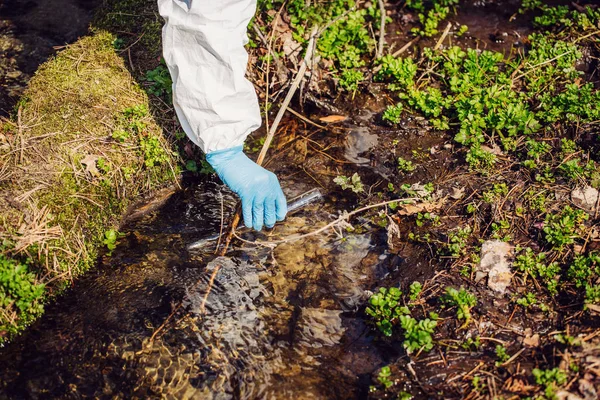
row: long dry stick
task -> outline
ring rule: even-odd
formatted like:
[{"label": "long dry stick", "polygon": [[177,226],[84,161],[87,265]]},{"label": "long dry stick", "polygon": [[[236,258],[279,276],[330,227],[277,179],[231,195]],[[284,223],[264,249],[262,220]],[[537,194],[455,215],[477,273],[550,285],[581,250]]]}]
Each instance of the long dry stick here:
[{"label": "long dry stick", "polygon": [[446,27],[441,36],[434,47],[434,50],[438,50],[441,46],[447,36],[448,35],[452,25],[451,24],[450,22],[449,22]]},{"label": "long dry stick", "polygon": [[385,31],[386,13],[385,4],[384,0],[378,0],[380,12],[380,25],[379,38],[378,47],[376,55],[376,58],[380,58],[383,54],[383,49],[385,42]]}]

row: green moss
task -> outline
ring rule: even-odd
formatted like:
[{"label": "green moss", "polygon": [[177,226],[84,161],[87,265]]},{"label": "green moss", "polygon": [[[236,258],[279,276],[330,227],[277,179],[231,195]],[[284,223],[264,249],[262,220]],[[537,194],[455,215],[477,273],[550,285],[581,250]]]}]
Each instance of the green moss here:
[{"label": "green moss", "polygon": [[160,44],[161,40],[162,20],[157,11],[156,1],[140,0],[106,0],[104,5],[101,9],[94,22],[94,26],[114,33],[123,32],[135,33],[135,35],[124,35],[119,38],[119,42],[123,40],[124,47],[139,39],[139,44],[145,47],[145,50],[155,57],[159,55],[161,50]]},{"label": "green moss", "polygon": [[[42,66],[31,81],[23,102],[19,102],[22,129],[19,143],[24,143],[23,151],[0,153],[0,160],[11,167],[11,177],[0,184],[0,198],[19,199],[0,205],[0,241],[9,244],[0,251],[3,274],[12,278],[0,279],[0,315],[7,316],[0,320],[0,337],[14,334],[41,313],[42,300],[60,292],[70,280],[93,266],[106,231],[116,227],[131,200],[173,178],[175,169],[172,165],[178,158],[150,113],[146,94],[134,81],[114,47],[115,35],[98,31],[70,46]],[[23,291],[12,291],[15,280],[22,282]],[[14,124],[7,136],[17,138]],[[24,269],[21,259],[31,260]],[[114,132],[126,132],[115,137]],[[35,298],[28,297],[33,290]],[[19,306],[31,303],[31,307]]]}]

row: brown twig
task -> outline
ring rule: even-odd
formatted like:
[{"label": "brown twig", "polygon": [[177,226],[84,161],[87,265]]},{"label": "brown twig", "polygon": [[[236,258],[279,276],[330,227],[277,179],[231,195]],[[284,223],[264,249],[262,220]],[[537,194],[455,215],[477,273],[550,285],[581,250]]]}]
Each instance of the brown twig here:
[{"label": "brown twig", "polygon": [[451,28],[451,23],[449,22],[446,27],[444,31],[434,47],[434,50],[438,50],[441,46],[443,42],[449,33],[449,32]]},{"label": "brown twig", "polygon": [[391,200],[359,208],[349,213],[345,213],[335,220],[324,226],[308,233],[296,236],[292,236],[282,239],[270,241],[250,241],[244,240],[236,236],[239,239],[246,243],[250,244],[267,246],[267,247],[298,240],[313,236],[325,231],[339,224],[344,221],[346,221],[351,217],[359,213],[372,209],[388,205],[393,203],[412,202],[419,200],[416,198],[405,198],[399,199]]}]

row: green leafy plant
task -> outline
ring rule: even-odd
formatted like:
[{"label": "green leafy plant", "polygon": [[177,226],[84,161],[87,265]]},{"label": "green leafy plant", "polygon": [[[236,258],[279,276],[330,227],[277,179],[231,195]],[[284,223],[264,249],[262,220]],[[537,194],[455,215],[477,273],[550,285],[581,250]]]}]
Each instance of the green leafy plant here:
[{"label": "green leafy plant", "polygon": [[555,392],[557,388],[563,385],[567,382],[567,374],[563,371],[557,368],[547,370],[543,370],[536,368],[532,372],[536,383],[539,385],[544,386],[545,392],[546,397],[551,399],[555,397]]},{"label": "green leafy plant", "polygon": [[400,156],[397,160],[398,168],[399,171],[404,172],[410,172],[414,171],[416,167],[414,165],[412,162],[401,157]]},{"label": "green leafy plant", "polygon": [[386,336],[391,336],[393,324],[397,323],[400,317],[401,316],[409,313],[408,308],[400,305],[400,299],[403,293],[397,288],[391,287],[393,288],[380,288],[378,292],[372,295],[369,300],[369,305],[366,309],[365,312],[374,319],[376,327]]},{"label": "green leafy plant", "polygon": [[411,284],[409,290],[409,298],[411,302],[415,302],[419,297],[422,291],[422,285],[420,282],[416,281],[412,283]]},{"label": "green leafy plant", "polygon": [[394,384],[392,380],[390,379],[391,377],[391,370],[389,366],[385,366],[381,368],[379,374],[378,372],[377,380],[385,389],[389,389]]},{"label": "green leafy plant", "polygon": [[[430,351],[433,347],[433,340],[432,336],[437,325],[437,314],[431,313],[429,318],[418,320],[411,316],[409,308],[400,304],[402,293],[398,288],[391,288],[380,288],[369,300],[369,305],[366,309],[366,314],[373,318],[375,325],[385,336],[392,336],[393,332],[393,327],[399,325],[402,331],[404,338],[403,344],[409,353],[416,351]],[[417,293],[420,293],[420,286],[414,282],[411,286],[411,294],[416,300]]]},{"label": "green leafy plant", "polygon": [[358,89],[359,83],[364,80],[364,74],[360,71],[356,69],[346,69],[342,71],[339,80],[339,84],[342,88],[351,93],[355,94]]},{"label": "green leafy plant", "polygon": [[392,81],[394,85],[400,85],[393,88],[400,88],[404,89],[415,86],[414,79],[418,70],[418,66],[412,58],[395,58],[389,54],[377,60],[380,66],[380,70],[375,74],[375,80],[382,81]]},{"label": "green leafy plant", "polygon": [[484,202],[488,203],[492,203],[499,200],[508,194],[508,188],[506,183],[501,183],[497,184],[494,184],[492,189],[484,192],[482,198]]},{"label": "green leafy plant", "polygon": [[440,225],[440,217],[437,215],[427,212],[425,213],[418,213],[417,216],[416,221],[416,225],[420,227],[424,226],[426,222],[430,222],[431,223],[435,226]]},{"label": "green leafy plant", "polygon": [[537,303],[537,299],[535,293],[527,292],[524,296],[518,299],[517,299],[516,303],[527,309],[531,307]]},{"label": "green leafy plant", "polygon": [[104,173],[106,173],[110,172],[111,168],[110,164],[108,162],[105,158],[101,157],[99,157],[96,163],[98,168],[98,169]]},{"label": "green leafy plant", "polygon": [[467,226],[466,227],[457,229],[453,231],[448,232],[448,241],[445,247],[445,252],[452,257],[460,257],[464,252],[467,246],[467,241],[470,236],[472,232],[471,227]]},{"label": "green leafy plant", "polygon": [[570,281],[573,281],[578,288],[582,287],[587,285],[593,277],[597,277],[598,275],[600,263],[600,255],[596,252],[592,252],[587,255],[580,255],[575,257],[568,269],[567,276]]},{"label": "green leafy plant", "polygon": [[161,64],[154,69],[146,71],[146,81],[150,83],[148,90],[150,93],[162,98],[169,103],[171,102],[172,88],[172,80],[169,72],[163,61],[163,64]]},{"label": "green leafy plant", "polygon": [[586,285],[585,289],[585,296],[584,309],[587,310],[589,305],[596,305],[600,304],[600,285]]},{"label": "green leafy plant", "polygon": [[112,138],[117,141],[122,143],[126,141],[130,136],[129,132],[126,131],[121,129],[117,129],[119,130],[115,130],[111,135]]},{"label": "green leafy plant", "polygon": [[472,351],[473,350],[478,351],[481,347],[481,341],[479,336],[474,337],[476,338],[471,337],[467,338],[461,345],[462,348],[468,351]]},{"label": "green leafy plant", "polygon": [[530,248],[523,249],[516,249],[520,252],[517,256],[513,264],[513,266],[520,271],[529,275],[533,278],[541,279],[545,283],[548,290],[551,294],[556,294],[559,281],[558,276],[561,270],[559,265],[555,262],[548,264],[545,263],[546,253],[536,253]]},{"label": "green leafy plant", "polygon": [[140,146],[142,150],[144,157],[144,162],[146,167],[151,168],[155,166],[167,163],[169,161],[169,157],[162,146],[158,137],[154,135],[148,134],[145,136],[140,137]]},{"label": "green leafy plant", "polygon": [[0,253],[0,307],[4,312],[0,314],[0,332],[4,331],[13,334],[19,330],[15,322],[22,326],[27,324],[43,312],[44,285],[38,283],[35,274],[29,271],[30,264],[26,261],[22,262],[5,256]]},{"label": "green leafy plant", "polygon": [[501,345],[497,345],[495,349],[495,353],[497,358],[496,365],[497,366],[499,366],[510,359],[510,357],[505,346]]},{"label": "green leafy plant", "polygon": [[409,353],[416,351],[430,351],[433,347],[433,334],[437,325],[437,321],[428,318],[419,321],[408,315],[402,315],[399,317],[405,339],[403,344]]},{"label": "green leafy plant", "polygon": [[123,236],[123,234],[113,229],[109,229],[111,230],[107,230],[104,234],[103,244],[107,247],[108,250],[106,254],[111,257],[113,251],[116,249],[117,240],[121,237]]},{"label": "green leafy plant", "polygon": [[382,116],[382,119],[389,122],[393,124],[397,124],[400,123],[400,119],[403,109],[403,104],[399,103],[393,106],[389,106],[384,112]]},{"label": "green leafy plant", "polygon": [[582,233],[585,229],[584,221],[586,221],[590,216],[582,210],[577,209],[573,209],[569,206],[565,206],[561,212],[557,214],[547,214],[543,229],[546,241],[551,245],[553,249],[562,250],[566,246],[574,243],[576,239],[580,238]]},{"label": "green leafy plant", "polygon": [[466,327],[472,319],[471,310],[477,303],[477,298],[471,293],[462,288],[459,290],[451,287],[447,287],[445,296],[442,297],[442,302],[452,307],[457,307],[456,315],[459,320],[464,320],[464,323],[462,327]]},{"label": "green leafy plant", "polygon": [[341,175],[337,177],[333,180],[336,184],[340,185],[343,190],[349,189],[356,193],[360,193],[364,191],[364,188],[358,173],[354,173],[351,177]]}]

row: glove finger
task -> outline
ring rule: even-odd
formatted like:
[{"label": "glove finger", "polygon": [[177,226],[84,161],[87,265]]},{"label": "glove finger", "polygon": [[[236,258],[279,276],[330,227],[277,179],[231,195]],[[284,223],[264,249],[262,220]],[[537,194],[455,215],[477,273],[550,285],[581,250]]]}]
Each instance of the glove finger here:
[{"label": "glove finger", "polygon": [[287,204],[285,196],[280,188],[275,199],[276,213],[276,217],[277,221],[282,221],[285,219],[287,212]]},{"label": "glove finger", "polygon": [[264,207],[264,221],[265,225],[267,228],[271,228],[275,225],[276,221],[276,202],[274,198],[268,198],[265,200]]},{"label": "glove finger", "polygon": [[247,228],[251,228],[253,225],[253,199],[249,198],[242,198],[242,213],[244,221],[244,223]]},{"label": "glove finger", "polygon": [[265,198],[255,198],[253,203],[252,212],[252,226],[255,230],[259,231],[262,229],[264,220],[264,204]]}]

